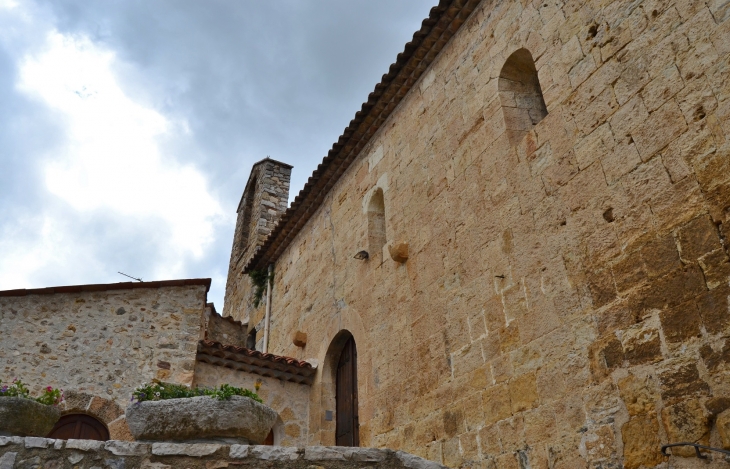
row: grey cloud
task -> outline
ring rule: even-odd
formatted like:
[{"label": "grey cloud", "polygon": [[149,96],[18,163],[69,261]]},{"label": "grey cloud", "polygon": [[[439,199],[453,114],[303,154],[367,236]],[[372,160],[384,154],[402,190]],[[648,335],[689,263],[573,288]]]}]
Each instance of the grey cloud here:
[{"label": "grey cloud", "polygon": [[[120,1],[55,0],[41,3],[33,10],[65,34],[83,35],[115,52],[121,61],[115,72],[127,94],[168,116],[189,123],[191,134],[176,132],[162,143],[166,156],[177,161],[192,164],[207,176],[210,188],[228,214],[233,215],[252,163],[268,155],[293,164],[292,199],[397,56],[436,1],[430,0],[356,2],[337,0],[306,2],[292,0],[272,2],[208,1]],[[0,129],[0,146],[14,150],[0,155],[2,166],[9,170],[0,172],[0,214],[7,214],[10,205],[21,206],[21,210],[41,212],[49,208],[49,194],[44,195],[35,162],[26,160],[53,147],[63,130],[44,111],[13,91],[17,57],[0,53],[0,119],[23,128],[19,133]],[[165,242],[165,235],[153,223],[141,224],[98,213],[87,219],[69,210],[70,228],[88,242],[89,249],[111,275],[106,278],[78,277],[79,282],[109,281],[121,267],[146,278],[145,266]],[[232,219],[217,230],[215,241],[202,260],[186,259],[187,277],[225,276],[233,228]],[[222,308],[223,285],[218,281],[210,296]],[[68,284],[60,274],[42,277],[47,284]],[[5,103],[18,108],[11,113]]]}]

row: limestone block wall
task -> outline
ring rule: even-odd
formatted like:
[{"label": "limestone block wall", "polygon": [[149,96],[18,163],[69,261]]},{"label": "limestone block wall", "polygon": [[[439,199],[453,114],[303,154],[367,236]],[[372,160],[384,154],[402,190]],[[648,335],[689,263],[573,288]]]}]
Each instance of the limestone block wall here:
[{"label": "limestone block wall", "polygon": [[201,339],[219,342],[224,344],[245,347],[247,338],[247,329],[245,324],[235,320],[231,317],[223,317],[217,313],[210,303],[206,308],[204,324]]},{"label": "limestone block wall", "polygon": [[[334,444],[334,421],[324,417],[335,408],[329,345],[342,328],[353,333],[358,350],[360,440],[363,445],[403,449],[453,467],[657,467],[667,460],[659,454],[659,444],[688,439],[728,447],[718,432],[714,417],[730,403],[728,305],[730,270],[726,241],[730,224],[730,3],[717,0],[484,1],[431,65],[276,263],[270,351],[322,363],[310,405],[310,444]],[[509,143],[497,80],[508,56],[523,47],[533,56],[548,115],[514,145]],[[367,246],[367,197],[378,187],[384,192],[387,243],[409,242],[409,259],[401,265],[386,254],[363,262],[352,257]],[[292,332],[299,330],[309,334],[305,348],[292,345]],[[699,468],[700,461],[678,455],[670,463]]]},{"label": "limestone block wall", "polygon": [[47,385],[63,388],[67,397],[63,410],[93,414],[109,426],[113,438],[129,437],[123,427],[114,430],[110,424],[122,415],[136,386],[154,379],[192,385],[200,326],[210,279],[173,281],[101,285],[6,292],[0,292],[0,377],[6,383],[16,377],[26,382],[35,394]]},{"label": "limestone block wall", "polygon": [[231,369],[206,363],[197,362],[195,368],[194,386],[212,387],[224,384],[255,390],[256,383],[260,385],[258,392],[264,404],[274,409],[279,415],[279,419],[274,428],[274,444],[281,446],[303,446],[307,444],[308,437],[310,386],[281,380],[273,378]]}]

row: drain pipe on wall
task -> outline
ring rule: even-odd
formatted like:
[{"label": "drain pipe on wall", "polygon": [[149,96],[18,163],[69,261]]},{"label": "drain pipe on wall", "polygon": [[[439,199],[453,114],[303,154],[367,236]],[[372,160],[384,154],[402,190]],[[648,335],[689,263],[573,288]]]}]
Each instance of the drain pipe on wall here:
[{"label": "drain pipe on wall", "polygon": [[263,353],[268,353],[269,339],[270,322],[271,314],[271,307],[272,289],[271,280],[273,269],[273,264],[269,264],[268,268],[267,279],[267,295],[265,316],[264,331],[264,336]]}]

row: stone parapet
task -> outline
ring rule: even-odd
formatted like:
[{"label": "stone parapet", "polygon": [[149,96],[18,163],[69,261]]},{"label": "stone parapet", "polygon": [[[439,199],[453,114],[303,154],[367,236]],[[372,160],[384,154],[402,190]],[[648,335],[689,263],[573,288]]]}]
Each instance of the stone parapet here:
[{"label": "stone parapet", "polygon": [[337,447],[297,447],[164,443],[142,443],[122,441],[58,440],[30,437],[0,437],[0,469],[10,469],[24,467],[52,467],[56,468],[89,467],[165,469],[183,467],[192,469],[236,467],[264,467],[276,469],[303,469],[311,467],[326,469],[349,469],[375,467],[385,469],[441,469],[445,466],[400,451],[396,452],[388,449]]}]

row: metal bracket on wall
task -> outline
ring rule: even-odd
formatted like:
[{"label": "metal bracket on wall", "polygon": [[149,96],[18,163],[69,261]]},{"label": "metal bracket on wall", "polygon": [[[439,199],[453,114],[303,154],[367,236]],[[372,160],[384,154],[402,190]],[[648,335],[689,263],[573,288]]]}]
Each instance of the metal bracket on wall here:
[{"label": "metal bracket on wall", "polygon": [[707,455],[701,454],[700,449],[718,452],[726,455],[730,455],[730,451],[706,446],[694,443],[688,442],[680,442],[678,443],[669,444],[661,446],[661,451],[663,455],[667,456],[671,456],[671,454],[666,452],[667,448],[682,446],[690,446],[694,447],[697,457],[701,459],[707,459]]}]

